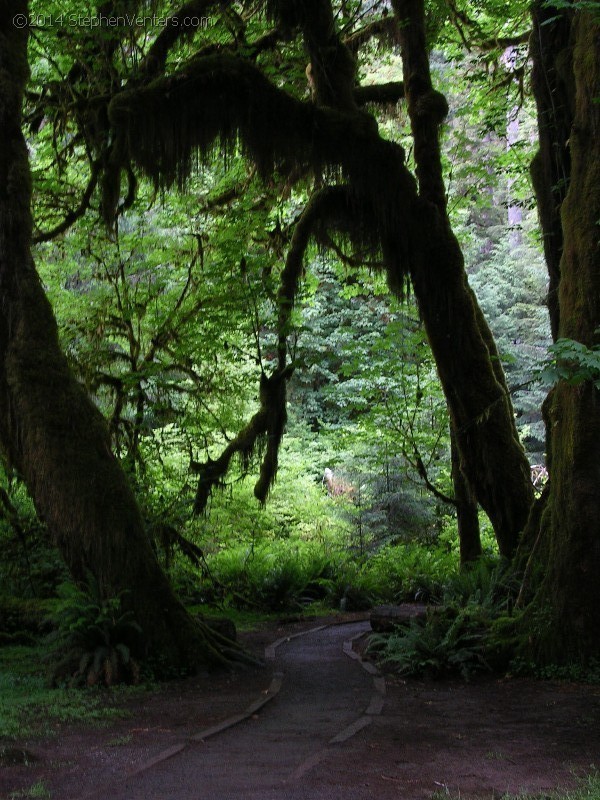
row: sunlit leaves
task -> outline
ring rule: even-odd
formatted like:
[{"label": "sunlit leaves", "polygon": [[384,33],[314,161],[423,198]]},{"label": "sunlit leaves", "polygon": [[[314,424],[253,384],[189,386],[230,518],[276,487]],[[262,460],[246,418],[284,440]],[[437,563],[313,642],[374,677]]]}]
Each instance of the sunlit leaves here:
[{"label": "sunlit leaves", "polygon": [[572,386],[576,386],[586,382],[592,382],[596,389],[600,389],[600,345],[589,347],[580,342],[565,338],[560,338],[548,348],[549,356],[545,361],[540,372],[540,376],[545,383],[552,385],[560,380]]}]

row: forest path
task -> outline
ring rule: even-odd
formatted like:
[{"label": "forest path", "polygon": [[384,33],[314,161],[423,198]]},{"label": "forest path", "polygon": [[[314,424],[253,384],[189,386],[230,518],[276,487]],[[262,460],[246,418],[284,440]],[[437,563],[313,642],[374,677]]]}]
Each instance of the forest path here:
[{"label": "forest path", "polygon": [[[160,800],[164,799],[191,800],[242,798],[249,800],[306,798],[306,777],[320,763],[335,756],[336,750],[355,733],[367,726],[383,704],[384,681],[370,674],[348,655],[350,640],[368,630],[368,623],[360,622],[311,630],[267,648],[267,656],[273,657],[276,673],[282,674],[281,689],[269,705],[248,719],[214,737],[189,743],[183,751],[132,776],[110,793],[114,800]],[[311,797],[349,798],[348,787],[323,787],[317,795],[311,790]]]},{"label": "forest path", "polygon": [[[129,715],[102,728],[62,723],[51,737],[17,742],[35,756],[31,764],[0,768],[0,798],[41,796],[65,800],[264,800],[430,800],[435,792],[463,798],[487,798],[524,792],[539,793],[574,784],[575,779],[600,769],[600,685],[483,676],[473,680],[405,681],[388,674],[386,681],[363,668],[357,659],[348,657],[351,640],[369,627],[366,621],[356,621],[305,630],[311,623],[278,623],[276,627],[241,636],[244,643],[258,653],[278,636],[277,647],[267,646],[270,668],[186,679],[131,698],[125,705]],[[43,786],[47,794],[31,794],[37,784]],[[206,739],[206,731],[220,731]],[[223,725],[237,719],[233,728]]]}]

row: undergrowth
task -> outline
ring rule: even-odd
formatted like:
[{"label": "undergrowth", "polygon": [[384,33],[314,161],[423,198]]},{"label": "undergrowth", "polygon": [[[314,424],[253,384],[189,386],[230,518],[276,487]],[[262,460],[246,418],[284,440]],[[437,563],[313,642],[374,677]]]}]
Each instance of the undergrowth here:
[{"label": "undergrowth", "polygon": [[130,611],[123,609],[123,594],[110,598],[103,597],[96,579],[89,573],[87,582],[82,589],[67,581],[57,588],[59,600],[50,619],[54,629],[46,640],[50,647],[51,681],[54,685],[66,680],[69,686],[87,685],[92,686],[99,684],[109,686],[120,683],[136,684],[140,677],[140,666],[136,657],[142,650],[142,631]]},{"label": "undergrowth", "polygon": [[[459,675],[467,681],[476,673],[504,666],[514,643],[510,636],[515,620],[509,616],[512,612],[512,599],[516,590],[512,577],[503,564],[482,559],[469,569],[455,575],[448,579],[441,593],[442,605],[428,610],[425,620],[412,619],[408,627],[398,627],[391,634],[377,634],[370,637],[369,649],[383,665],[391,666],[402,675],[437,677]],[[508,625],[501,624],[508,619]]]},{"label": "undergrowth", "polygon": [[341,547],[324,551],[320,543],[286,539],[266,541],[256,545],[238,544],[229,546],[207,556],[208,573],[191,590],[189,581],[183,588],[193,601],[266,611],[299,611],[317,603],[348,611],[366,610],[376,604],[418,601],[428,602],[441,597],[446,576],[456,565],[455,555],[442,550],[428,550],[417,544],[390,545],[358,558]]},{"label": "undergrowth", "polygon": [[100,725],[124,714],[120,705],[131,693],[143,691],[142,687],[131,687],[115,689],[110,695],[99,689],[84,692],[63,687],[53,689],[48,684],[42,662],[46,650],[41,644],[35,647],[16,646],[0,648],[0,737],[13,738],[23,738],[39,735],[51,735],[57,732],[61,724],[83,721]]}]

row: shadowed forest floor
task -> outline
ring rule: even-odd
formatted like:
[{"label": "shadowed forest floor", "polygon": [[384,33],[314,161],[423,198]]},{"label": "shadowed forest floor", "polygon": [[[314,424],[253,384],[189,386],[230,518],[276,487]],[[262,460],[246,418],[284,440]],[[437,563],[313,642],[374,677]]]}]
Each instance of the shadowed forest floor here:
[{"label": "shadowed forest floor", "polygon": [[[37,784],[53,800],[112,796],[113,800],[174,800],[243,798],[247,800],[400,798],[418,800],[439,792],[486,798],[511,793],[547,791],[572,785],[577,778],[595,771],[600,764],[600,687],[558,682],[538,682],[522,679],[479,678],[468,685],[460,681],[405,681],[387,674],[382,708],[373,687],[377,679],[342,651],[369,626],[359,619],[346,618],[346,623],[317,630],[318,621],[276,625],[239,637],[254,652],[262,655],[269,644],[286,636],[264,668],[229,674],[205,675],[173,683],[124,703],[127,716],[102,727],[62,726],[51,739],[11,742],[11,747],[25,748],[30,755],[30,764],[4,765],[0,773],[0,798],[35,796],[26,792]],[[283,673],[281,690],[266,706],[235,726],[203,741],[189,741],[193,735],[237,714],[265,695],[274,673]]]}]

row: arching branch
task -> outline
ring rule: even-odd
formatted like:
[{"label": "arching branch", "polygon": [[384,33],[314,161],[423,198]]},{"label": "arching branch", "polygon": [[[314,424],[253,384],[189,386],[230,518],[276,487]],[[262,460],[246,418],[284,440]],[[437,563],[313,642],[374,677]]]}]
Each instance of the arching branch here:
[{"label": "arching branch", "polygon": [[407,274],[409,251],[398,221],[405,220],[417,197],[415,181],[405,165],[402,147],[379,138],[375,122],[369,115],[316,107],[311,103],[299,101],[274,85],[251,63],[227,55],[196,60],[171,76],[158,79],[146,87],[121,93],[109,105],[109,118],[117,137],[121,138],[127,156],[160,186],[184,185],[200,160],[209,157],[217,147],[228,154],[240,146],[262,176],[269,176],[277,170],[285,174],[311,168],[318,174],[337,172],[347,179],[351,193],[357,205],[368,217],[375,239],[386,240],[394,274]]},{"label": "arching branch", "polygon": [[[351,227],[349,221],[352,216],[352,203],[348,185],[323,187],[312,195],[294,229],[278,293],[279,314],[278,319],[278,363],[280,371],[285,367],[287,350],[286,339],[289,332],[290,319],[303,269],[304,258],[310,239],[331,226],[348,231]],[[357,237],[361,227],[356,226],[355,233]]]},{"label": "arching branch", "polygon": [[[155,77],[163,72],[169,52],[179,41],[183,37],[192,35],[201,25],[211,7],[218,5],[212,0],[190,0],[166,19],[164,26],[147,53],[140,65],[140,74],[146,77]],[[223,0],[218,4],[221,11],[231,4],[231,0]]]},{"label": "arching branch", "polygon": [[362,28],[344,39],[345,43],[352,53],[356,54],[361,47],[375,38],[382,40],[386,43],[394,44],[398,42],[398,23],[396,19],[393,15],[388,15],[375,20],[366,25]]},{"label": "arching branch", "polygon": [[244,472],[248,471],[251,457],[257,452],[263,455],[259,478],[254,489],[255,496],[263,503],[275,479],[278,465],[278,452],[287,419],[286,404],[286,385],[294,370],[293,365],[287,364],[287,335],[289,331],[290,319],[301,277],[306,250],[310,240],[319,228],[334,224],[347,229],[354,227],[350,223],[350,206],[348,186],[324,187],[313,194],[295,227],[278,291],[278,368],[270,377],[263,372],[260,379],[260,408],[243,430],[229,443],[217,460],[208,459],[204,464],[193,463],[192,468],[199,476],[194,508],[196,513],[202,513],[205,509],[212,490],[217,486],[221,485],[234,457],[239,457]]},{"label": "arching branch", "polygon": [[202,513],[205,509],[213,489],[222,484],[233,458],[237,456],[240,460],[244,472],[249,471],[250,461],[256,452],[265,451],[259,477],[254,490],[255,496],[264,503],[277,471],[277,453],[287,418],[286,411],[286,385],[293,372],[293,367],[289,364],[285,369],[268,376],[263,372],[260,379],[260,408],[243,430],[230,442],[218,459],[214,460],[209,458],[204,464],[192,463],[191,467],[199,476],[194,506],[195,513]]},{"label": "arching branch", "polygon": [[89,180],[80,202],[77,208],[66,214],[63,220],[53,228],[47,231],[41,231],[34,235],[32,239],[33,244],[36,244],[50,241],[66,231],[80,218],[85,214],[89,207],[92,196],[98,182],[101,166],[101,161],[97,160],[93,163]]}]

